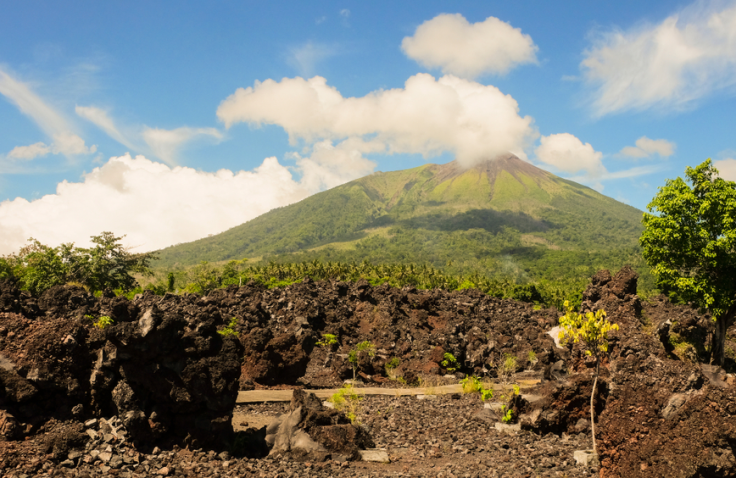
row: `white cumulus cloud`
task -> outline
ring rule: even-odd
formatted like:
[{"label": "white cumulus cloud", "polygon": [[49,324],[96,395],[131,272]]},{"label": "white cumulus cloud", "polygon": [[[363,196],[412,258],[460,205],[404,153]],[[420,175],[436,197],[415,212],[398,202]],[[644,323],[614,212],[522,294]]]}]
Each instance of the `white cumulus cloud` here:
[{"label": "white cumulus cloud", "polygon": [[386,153],[415,153],[428,157],[446,152],[454,153],[459,162],[468,166],[508,151],[525,158],[524,150],[537,136],[532,117],[519,115],[518,103],[509,95],[503,94],[499,89],[449,75],[436,79],[428,74],[417,74],[406,81],[404,88],[374,91],[363,97],[344,97],[322,77],[284,79],[279,82],[270,79],[246,88],[240,88],[220,104],[217,111],[218,117],[228,128],[237,123],[244,122],[254,125],[270,124],[279,125],[287,132],[292,143],[303,140],[311,144],[325,140],[361,139],[373,145],[374,151],[384,149]]},{"label": "white cumulus cloud", "polygon": [[106,164],[85,175],[81,182],[60,182],[55,193],[30,202],[22,198],[0,203],[0,255],[17,251],[30,236],[51,245],[67,242],[87,245],[90,236],[106,231],[127,235],[126,245],[140,247],[136,250],[153,250],[177,243],[195,240],[212,233],[218,233],[247,221],[274,208],[289,204],[305,198],[309,193],[276,158],[267,158],[255,170],[234,172],[225,170],[209,173],[185,167],[172,167],[140,157],[124,156],[111,158]]},{"label": "white cumulus cloud", "polygon": [[266,158],[260,166],[250,171],[235,172],[225,169],[214,172],[205,172],[186,167],[173,167],[138,156],[134,158],[128,154],[110,158],[107,163],[85,175],[80,182],[64,181],[58,184],[56,193],[31,201],[21,198],[0,202],[0,255],[16,252],[31,236],[49,245],[71,242],[88,246],[90,236],[106,231],[127,235],[125,246],[136,246],[138,251],[156,250],[176,243],[188,242],[235,227],[272,209],[293,203],[321,190],[336,186],[373,172],[375,164],[361,155],[373,151],[376,145],[349,139],[334,146],[329,140],[316,143],[308,155],[294,155],[296,167],[287,169],[274,157]]},{"label": "white cumulus cloud", "polygon": [[603,154],[594,149],[591,144],[583,142],[572,134],[565,133],[542,136],[540,146],[535,150],[536,156],[540,161],[566,173],[577,173],[582,171],[593,177],[600,177],[607,172],[601,161]]},{"label": "white cumulus cloud", "polygon": [[730,158],[721,160],[715,161],[714,160],[713,164],[715,168],[719,171],[719,175],[724,179],[731,181],[736,181],[736,159]]},{"label": "white cumulus cloud", "polygon": [[596,89],[591,103],[597,116],[629,110],[642,110],[654,107],[667,110],[687,108],[695,101],[716,91],[734,88],[736,82],[736,3],[730,2],[698,2],[656,24],[644,24],[625,31],[617,29],[602,33],[585,53],[581,66],[586,81]]},{"label": "white cumulus cloud", "polygon": [[315,193],[367,175],[374,171],[376,163],[364,157],[363,154],[378,152],[383,150],[382,144],[366,142],[359,139],[351,138],[336,145],[330,140],[323,140],[313,145],[310,155],[305,157],[297,153],[291,155],[302,175],[300,183],[311,193]]},{"label": "white cumulus cloud", "polygon": [[635,146],[628,146],[623,148],[619,153],[620,155],[635,158],[648,158],[655,154],[661,157],[668,157],[673,154],[676,146],[675,143],[662,139],[654,140],[643,136],[636,141]]},{"label": "white cumulus cloud", "polygon": [[495,17],[489,17],[483,21],[471,24],[460,14],[441,14],[430,20],[426,21],[417,28],[413,36],[405,37],[402,42],[402,49],[407,56],[428,68],[440,68],[443,72],[463,77],[472,78],[485,74],[504,74],[517,65],[537,62],[536,55],[537,47],[530,36]]}]

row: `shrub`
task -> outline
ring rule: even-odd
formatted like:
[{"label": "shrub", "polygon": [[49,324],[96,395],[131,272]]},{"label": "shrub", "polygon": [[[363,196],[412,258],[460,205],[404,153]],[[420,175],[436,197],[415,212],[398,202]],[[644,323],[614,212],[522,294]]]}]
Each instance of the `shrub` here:
[{"label": "shrub", "polygon": [[446,352],[444,355],[444,359],[441,364],[448,372],[453,373],[460,367],[454,355],[450,353]]},{"label": "shrub", "polygon": [[504,383],[509,383],[516,371],[517,367],[517,359],[514,355],[508,354],[504,354],[504,359],[498,366],[497,372],[499,377],[503,380]]},{"label": "shrub", "polygon": [[87,315],[84,317],[93,321],[93,326],[102,330],[109,326],[114,324],[114,320],[108,316],[100,316],[96,321],[94,317],[95,316]]},{"label": "shrub", "polygon": [[506,423],[510,423],[513,419],[513,410],[511,409],[505,410],[506,406],[504,405],[503,404],[501,409],[502,415],[502,422]]},{"label": "shrub", "polygon": [[463,392],[467,394],[472,393],[479,393],[481,397],[482,401],[487,401],[493,397],[493,389],[491,385],[487,389],[482,382],[479,377],[473,376],[469,376],[463,379],[462,379],[460,383],[462,387]]},{"label": "shrub", "polygon": [[317,341],[316,344],[317,345],[324,348],[329,348],[338,343],[338,341],[336,335],[332,334],[322,334],[322,339],[321,341]]},{"label": "shrub", "polygon": [[126,291],[135,287],[138,283],[132,274],[150,275],[149,262],[157,258],[153,253],[133,254],[119,243],[126,236],[116,237],[112,232],[104,232],[97,236],[92,236],[91,241],[95,246],[89,249],[74,247],[73,243],[63,244],[55,248],[47,246],[32,238],[17,254],[12,254],[3,258],[0,264],[0,277],[13,277],[17,279],[21,288],[36,296],[53,286],[76,282],[92,292],[108,289],[120,289]]},{"label": "shrub", "polygon": [[618,325],[608,321],[604,310],[582,314],[575,312],[567,301],[564,302],[566,314],[558,319],[562,329],[559,335],[562,343],[580,343],[587,356],[592,356],[595,360],[594,379],[590,401],[591,426],[593,447],[594,453],[597,453],[595,437],[594,400],[599,373],[600,359],[608,353],[608,332],[620,329]]},{"label": "shrub", "polygon": [[336,410],[344,412],[354,425],[360,423],[358,416],[360,412],[360,401],[364,398],[357,394],[352,384],[344,384],[339,390],[328,399],[328,401],[334,404]]},{"label": "shrub", "polygon": [[400,360],[398,357],[394,357],[385,364],[386,375],[392,380],[397,380],[396,374],[396,370],[400,364]]},{"label": "shrub", "polygon": [[234,329],[237,324],[237,318],[233,316],[230,320],[228,325],[221,329],[217,331],[219,335],[226,336],[238,336],[238,332]]},{"label": "shrub", "polygon": [[375,357],[375,346],[369,341],[364,341],[357,344],[355,348],[349,351],[348,359],[351,364],[353,371],[353,379],[355,380],[359,365],[359,356],[360,352],[366,352],[370,358]]}]

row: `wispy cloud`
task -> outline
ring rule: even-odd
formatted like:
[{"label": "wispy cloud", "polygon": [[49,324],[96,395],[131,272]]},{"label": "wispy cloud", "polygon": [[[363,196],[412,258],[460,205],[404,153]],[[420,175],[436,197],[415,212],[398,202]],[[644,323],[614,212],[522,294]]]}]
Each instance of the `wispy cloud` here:
[{"label": "wispy cloud", "polygon": [[708,2],[698,1],[689,7],[668,17],[658,24],[644,24],[625,31],[617,29],[601,33],[587,51],[580,65],[587,83],[594,89],[591,100],[594,113],[598,116],[630,110],[644,110],[652,108],[675,110],[691,107],[696,101],[717,91],[732,90],[736,83],[736,14],[736,2]]},{"label": "wispy cloud", "polygon": [[310,77],[314,75],[315,69],[319,63],[339,53],[338,48],[334,46],[320,43],[315,43],[310,41],[306,43],[289,49],[287,59],[287,63],[294,68],[301,76]]},{"label": "wispy cloud", "polygon": [[60,133],[53,136],[54,140],[52,144],[48,145],[42,142],[38,142],[27,146],[17,146],[7,154],[7,158],[19,160],[31,160],[36,158],[45,156],[51,153],[56,154],[62,154],[66,156],[71,156],[92,154],[97,151],[97,145],[87,146],[82,138],[72,133]]},{"label": "wispy cloud", "polygon": [[51,152],[51,148],[43,142],[38,142],[34,144],[26,146],[17,146],[7,154],[7,158],[22,160],[31,160],[37,157],[45,156]]},{"label": "wispy cloud", "polygon": [[17,146],[7,154],[7,158],[14,159],[29,160],[52,153],[68,156],[94,153],[98,149],[95,145],[87,146],[82,138],[75,132],[72,124],[53,108],[44,101],[25,83],[13,77],[4,70],[0,68],[0,93],[18,108],[20,112],[31,118],[47,136],[54,141],[50,144],[39,142],[26,146]]},{"label": "wispy cloud", "polygon": [[345,8],[340,10],[339,13],[340,18],[342,26],[348,28],[350,27],[350,22],[349,20],[351,16],[351,12],[349,9]]},{"label": "wispy cloud", "polygon": [[589,185],[601,193],[604,189],[604,182],[624,179],[628,179],[658,173],[666,168],[661,165],[653,165],[649,166],[634,167],[624,170],[612,172],[608,171],[599,175],[582,175],[567,177],[569,180]]},{"label": "wispy cloud", "polygon": [[182,146],[200,136],[207,136],[219,140],[223,137],[222,133],[218,130],[214,128],[198,128],[182,127],[171,130],[156,128],[145,128],[141,135],[155,156],[170,165],[177,165],[177,154]]},{"label": "wispy cloud", "polygon": [[128,136],[123,134],[116,125],[112,118],[109,116],[108,112],[100,108],[93,106],[76,106],[75,109],[76,114],[94,124],[106,133],[113,139],[134,151],[139,151],[140,147],[135,145]]},{"label": "wispy cloud", "polygon": [[620,171],[613,172],[609,172],[601,176],[600,180],[613,180],[630,178],[647,175],[659,172],[667,168],[661,165],[652,165],[650,166],[643,166],[635,167]]},{"label": "wispy cloud", "polygon": [[56,134],[67,132],[71,129],[66,119],[42,100],[39,96],[32,91],[28,85],[14,78],[0,67],[0,92],[24,114],[32,119],[47,136],[52,137]]}]

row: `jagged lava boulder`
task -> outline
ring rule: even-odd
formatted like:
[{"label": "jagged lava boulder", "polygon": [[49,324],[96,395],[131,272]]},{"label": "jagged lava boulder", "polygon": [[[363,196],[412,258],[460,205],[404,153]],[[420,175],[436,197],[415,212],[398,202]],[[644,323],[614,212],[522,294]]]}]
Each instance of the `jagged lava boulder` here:
[{"label": "jagged lava boulder", "polygon": [[352,424],[345,414],[334,409],[324,407],[321,401],[312,393],[308,393],[296,388],[293,393],[289,412],[278,417],[266,429],[266,440],[271,456],[285,456],[302,461],[323,461],[329,458],[352,461],[360,459],[359,451],[376,446],[369,434],[364,428]]}]

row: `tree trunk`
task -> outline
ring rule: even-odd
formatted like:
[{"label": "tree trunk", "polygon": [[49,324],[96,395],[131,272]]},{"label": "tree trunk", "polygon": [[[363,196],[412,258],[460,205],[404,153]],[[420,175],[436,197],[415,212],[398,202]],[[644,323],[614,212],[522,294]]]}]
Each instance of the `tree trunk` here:
[{"label": "tree trunk", "polygon": [[592,436],[593,452],[597,455],[597,451],[595,435],[595,424],[594,403],[594,399],[596,392],[597,383],[599,372],[599,361],[596,357],[595,379],[593,383],[590,403],[591,423]]},{"label": "tree trunk", "polygon": [[723,367],[725,360],[725,345],[727,330],[732,324],[736,315],[736,306],[732,306],[727,313],[717,319],[715,323],[715,331],[712,337],[711,356],[711,364]]}]

